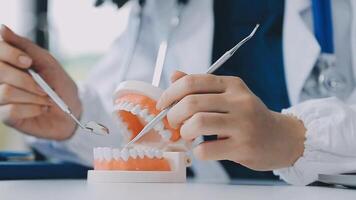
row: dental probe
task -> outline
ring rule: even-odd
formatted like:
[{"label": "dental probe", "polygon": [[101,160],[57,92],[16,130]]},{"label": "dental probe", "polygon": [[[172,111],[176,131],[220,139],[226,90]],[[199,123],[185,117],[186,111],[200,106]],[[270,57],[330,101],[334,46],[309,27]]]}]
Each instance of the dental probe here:
[{"label": "dental probe", "polygon": [[57,105],[58,105],[60,109],[66,113],[75,121],[78,126],[84,130],[100,135],[105,135],[109,134],[109,129],[102,125],[92,121],[89,122],[84,125],[74,116],[69,107],[53,90],[43,79],[40,75],[33,70],[32,69],[28,69],[29,74],[32,76],[35,81]]},{"label": "dental probe", "polygon": [[[259,27],[259,24],[257,24],[251,33],[245,38],[237,44],[231,49],[223,54],[219,59],[212,64],[206,72],[206,74],[211,74],[221,66],[229,59],[233,56],[236,51],[244,44],[253,37]],[[175,102],[172,104],[164,109],[157,115],[141,130],[139,134],[124,146],[125,149],[127,147],[134,143],[147,133],[160,121],[166,116],[168,112],[177,102]]]}]

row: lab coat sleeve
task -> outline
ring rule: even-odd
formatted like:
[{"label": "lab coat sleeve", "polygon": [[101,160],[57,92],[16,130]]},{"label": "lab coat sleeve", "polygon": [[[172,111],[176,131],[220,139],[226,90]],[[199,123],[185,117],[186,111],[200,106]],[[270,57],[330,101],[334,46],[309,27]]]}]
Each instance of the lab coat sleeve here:
[{"label": "lab coat sleeve", "polygon": [[121,138],[119,126],[115,122],[114,117],[111,113],[111,111],[107,111],[104,107],[100,98],[95,89],[94,89],[89,85],[85,85],[80,88],[80,96],[83,108],[83,112],[80,120],[83,124],[89,121],[95,121],[104,124],[109,128],[110,134],[106,136],[97,135],[89,133],[78,128],[70,139],[62,142],[33,138],[30,142],[33,147],[44,155],[48,157],[80,164],[88,166],[92,166],[92,154],[93,148],[102,146],[109,147],[116,147],[120,144]]},{"label": "lab coat sleeve", "polygon": [[326,98],[324,99],[310,100],[282,111],[285,114],[294,116],[302,120],[306,129],[306,139],[304,143],[305,148],[302,156],[291,167],[275,170],[274,173],[278,175],[288,183],[298,185],[306,185],[317,180],[319,174],[335,174],[356,171],[356,114],[355,107],[347,104],[336,98]]}]

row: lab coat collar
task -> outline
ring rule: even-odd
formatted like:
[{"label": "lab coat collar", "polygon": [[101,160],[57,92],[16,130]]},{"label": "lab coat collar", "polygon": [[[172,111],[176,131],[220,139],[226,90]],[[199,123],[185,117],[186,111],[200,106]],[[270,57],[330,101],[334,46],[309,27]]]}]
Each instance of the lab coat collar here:
[{"label": "lab coat collar", "polygon": [[290,101],[293,106],[301,100],[299,98],[305,82],[311,71],[320,53],[320,47],[314,36],[313,32],[308,27],[301,16],[301,12],[311,7],[311,0],[286,0],[285,9],[285,14],[283,30],[283,38],[284,60],[287,87]]}]

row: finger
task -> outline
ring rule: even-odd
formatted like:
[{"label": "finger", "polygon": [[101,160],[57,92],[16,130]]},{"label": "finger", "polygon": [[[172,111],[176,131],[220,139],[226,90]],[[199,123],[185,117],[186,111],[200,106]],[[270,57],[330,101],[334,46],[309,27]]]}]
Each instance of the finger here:
[{"label": "finger", "polygon": [[28,68],[31,66],[32,62],[32,60],[27,54],[20,50],[12,46],[5,42],[1,41],[0,42],[0,61],[3,61],[8,63],[14,66],[21,68]]},{"label": "finger", "polygon": [[218,140],[210,141],[203,142],[193,149],[193,152],[196,157],[201,160],[226,160],[228,159],[228,155],[231,150],[230,146],[230,142],[227,138],[222,140]]},{"label": "finger", "polygon": [[0,63],[0,84],[7,84],[21,89],[38,95],[44,96],[46,95],[42,89],[37,85],[30,75],[5,63],[1,62]]},{"label": "finger", "polygon": [[30,52],[32,47],[35,47],[35,45],[29,40],[14,33],[11,29],[4,25],[1,25],[0,32],[0,34],[3,40],[11,45],[12,45],[20,49],[25,52]]},{"label": "finger", "polygon": [[56,62],[50,55],[47,51],[43,49],[31,41],[26,38],[20,36],[15,33],[7,27],[3,25],[0,30],[0,34],[4,41],[12,46],[13,46],[21,50],[31,57],[32,61],[32,67],[36,69],[39,73],[40,72],[45,69],[47,69],[51,67],[52,66],[47,64],[52,61],[52,63]]},{"label": "finger", "polygon": [[16,104],[20,103],[27,104],[31,104],[46,105],[50,107],[51,103],[47,97],[36,95],[17,88],[6,84],[0,84],[0,105],[11,104]]},{"label": "finger", "polygon": [[219,138],[225,138],[230,136],[231,125],[229,122],[231,121],[228,114],[216,113],[202,112],[194,114],[189,120],[185,121],[180,130],[180,132],[182,139],[189,141],[193,140],[198,137],[203,136],[214,135],[218,135]]},{"label": "finger", "polygon": [[224,92],[226,87],[223,79],[217,76],[208,74],[198,74],[194,75],[187,75],[181,78],[171,85],[162,95],[157,103],[157,109],[162,109],[172,104],[173,102],[178,101],[184,97],[190,94],[213,93],[219,93]]},{"label": "finger", "polygon": [[30,118],[36,117],[47,111],[47,106],[34,105],[30,104],[8,104],[6,105],[0,106],[0,120],[9,125],[16,123],[16,121],[25,119]]},{"label": "finger", "polygon": [[179,70],[175,71],[171,77],[171,83],[172,83],[185,76],[186,74],[187,76],[187,74],[181,71],[177,71]]},{"label": "finger", "polygon": [[171,109],[168,113],[167,116],[169,122],[172,127],[175,128],[182,124],[186,120],[192,116],[196,113],[201,112],[208,112],[227,113],[228,111],[227,107],[227,102],[226,102],[223,94],[192,94],[194,95],[189,95],[185,97],[174,106]]}]

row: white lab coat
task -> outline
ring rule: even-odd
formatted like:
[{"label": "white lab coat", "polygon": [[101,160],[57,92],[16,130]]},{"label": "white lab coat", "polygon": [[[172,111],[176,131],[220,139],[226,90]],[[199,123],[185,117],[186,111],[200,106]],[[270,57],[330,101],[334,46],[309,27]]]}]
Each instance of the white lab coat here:
[{"label": "white lab coat", "polygon": [[[320,52],[320,48],[306,22],[302,17],[302,12],[310,8],[310,0],[286,0],[283,40],[285,72],[289,97],[293,106],[282,112],[299,117],[304,123],[307,129],[304,154],[294,165],[288,168],[275,170],[275,173],[288,182],[294,184],[307,184],[316,180],[318,173],[339,173],[356,170],[356,113],[352,106],[356,101],[356,95],[351,95],[348,100],[343,101],[332,98],[312,100],[301,103],[300,96],[304,83],[312,68]],[[124,80],[133,80],[151,81],[158,46],[164,34],[168,31],[166,27],[175,4],[175,0],[152,0],[147,2],[144,12],[143,25],[136,48],[130,64],[126,58],[131,54],[136,35],[139,21],[138,16],[139,8],[136,2],[131,2],[129,6],[131,10],[128,25],[125,32],[114,42],[110,51],[99,65],[94,69],[85,85],[81,89],[80,95],[84,109],[81,120],[85,122],[91,120],[101,122],[109,127],[112,134],[106,137],[90,135],[79,130],[68,141],[60,142],[41,140],[35,140],[32,145],[46,155],[91,166],[92,160],[92,148],[99,146],[117,147],[121,142],[120,129],[111,115],[113,109],[112,102],[112,94],[118,83]],[[201,73],[210,66],[211,59],[213,32],[214,27],[212,1],[202,0],[191,0],[183,12],[181,23],[172,38],[168,52],[161,86],[165,89],[168,85],[169,76],[175,68],[190,73]],[[223,182],[228,180],[227,175],[219,164],[214,161],[202,161],[194,160],[193,167],[198,179],[205,181]],[[352,52],[356,52],[356,38],[352,37]],[[356,54],[351,58],[355,64]],[[354,30],[356,26],[353,26],[352,35],[356,35]],[[351,0],[351,4],[356,8],[355,2]]]},{"label": "white lab coat", "polygon": [[[302,157],[298,159],[292,167],[276,170],[274,172],[288,182],[294,184],[304,185],[315,181],[319,173],[333,174],[356,171],[356,114],[355,110],[356,100],[356,95],[355,90],[348,98],[343,101],[333,98],[327,98],[315,100],[311,100],[301,103],[300,99],[303,86],[317,59],[320,52],[320,47],[314,36],[311,28],[310,15],[311,0],[286,0],[285,15],[283,35],[284,43],[283,41],[286,81],[290,100],[293,106],[282,113],[294,115],[303,121],[307,129],[305,145],[305,149]],[[333,7],[338,9],[333,9],[333,15],[338,15],[338,17],[333,16],[334,24],[334,36],[337,64],[349,59],[352,66],[343,66],[342,64],[336,67],[349,73],[353,71],[351,76],[355,77],[356,67],[356,16],[351,13],[356,13],[356,1],[350,0],[333,0]],[[341,28],[338,24],[343,24],[347,19],[350,23]],[[343,39],[347,39],[350,49],[347,49]],[[339,30],[343,28],[347,30],[342,33]],[[351,51],[350,58],[345,56]],[[343,14],[345,18],[341,18]]]}]

